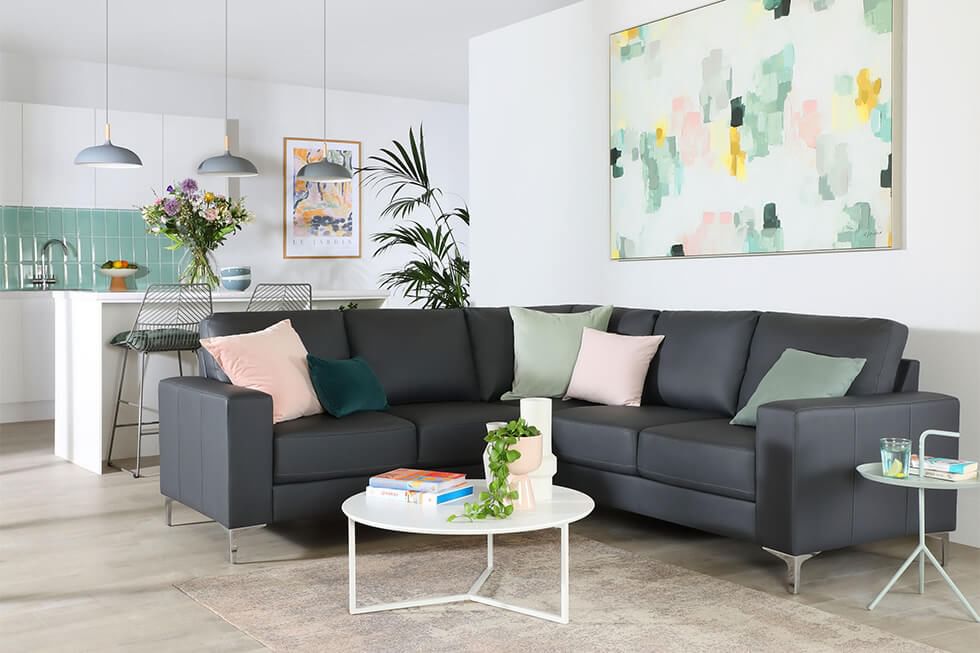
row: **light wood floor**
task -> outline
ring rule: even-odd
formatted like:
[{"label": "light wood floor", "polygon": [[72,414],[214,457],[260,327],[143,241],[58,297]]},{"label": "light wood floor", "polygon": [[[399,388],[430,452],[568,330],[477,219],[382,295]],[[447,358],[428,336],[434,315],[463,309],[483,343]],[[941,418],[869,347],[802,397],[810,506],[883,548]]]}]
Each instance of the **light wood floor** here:
[{"label": "light wood floor", "polygon": [[[247,572],[257,567],[300,558],[347,555],[345,523],[299,524],[245,532],[242,537],[241,559],[247,563],[231,567],[224,561],[225,532],[215,523],[166,528],[157,478],[134,479],[124,472],[96,476],[52,456],[52,423],[40,422],[0,426],[0,651],[78,651],[101,650],[152,651],[260,651],[263,647],[172,587],[174,583],[198,576]],[[755,546],[619,512],[603,511],[572,527],[574,531],[615,546],[804,603],[944,649],[975,652],[980,650],[980,626],[968,621],[948,589],[933,571],[924,596],[916,594],[912,570],[873,613],[864,608],[914,545],[909,539],[823,554],[804,565],[802,594],[793,598],[783,590],[784,565]],[[966,594],[980,607],[980,550],[954,545],[947,568]],[[407,536],[362,529],[358,544],[368,551],[404,547]],[[184,507],[175,513],[177,521],[194,520],[196,515]]]}]

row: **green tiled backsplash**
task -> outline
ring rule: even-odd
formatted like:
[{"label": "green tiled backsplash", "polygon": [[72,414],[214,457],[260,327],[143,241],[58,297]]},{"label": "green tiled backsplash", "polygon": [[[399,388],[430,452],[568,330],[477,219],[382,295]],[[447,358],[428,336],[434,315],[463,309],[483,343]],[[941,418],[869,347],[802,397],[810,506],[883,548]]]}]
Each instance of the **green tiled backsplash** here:
[{"label": "green tiled backsplash", "polygon": [[7,289],[29,287],[45,241],[53,238],[64,239],[71,251],[68,256],[64,256],[60,247],[49,248],[53,272],[57,280],[55,288],[107,289],[110,280],[96,269],[107,260],[125,260],[138,264],[142,271],[128,280],[140,290],[153,283],[175,283],[178,279],[182,250],[169,251],[169,239],[147,233],[139,210],[1,206],[0,211],[0,287]]}]

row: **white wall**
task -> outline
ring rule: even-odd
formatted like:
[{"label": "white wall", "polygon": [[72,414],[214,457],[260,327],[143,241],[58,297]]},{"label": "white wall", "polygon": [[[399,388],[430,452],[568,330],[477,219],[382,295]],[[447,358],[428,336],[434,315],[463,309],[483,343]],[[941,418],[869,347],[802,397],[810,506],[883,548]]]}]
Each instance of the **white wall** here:
[{"label": "white wall", "polygon": [[[378,273],[398,267],[404,257],[393,253],[373,261],[370,235],[389,226],[390,222],[379,222],[378,215],[385,204],[366,186],[363,191],[363,234],[362,259],[352,260],[283,260],[281,255],[282,193],[282,137],[320,137],[322,133],[322,90],[312,87],[232,80],[230,90],[230,117],[239,120],[239,153],[258,165],[260,176],[240,180],[240,189],[257,220],[216,252],[219,265],[252,265],[253,281],[308,281],[318,288],[368,289],[377,287]],[[337,91],[328,93],[328,127],[329,137],[362,141],[363,159],[395,139],[405,139],[409,127],[424,122],[431,178],[447,190],[468,198],[467,114],[465,105]],[[194,75],[112,65],[110,109],[221,118],[223,114],[223,78],[207,75]],[[67,106],[102,107],[104,103],[104,66],[87,62],[37,59],[0,52],[0,100]],[[122,145],[130,144],[119,124],[113,129],[113,140]],[[320,79],[317,67],[310,70],[311,86]],[[214,142],[214,154],[220,154],[222,142]],[[400,298],[394,298],[388,305],[405,304]],[[149,187],[145,193],[147,201],[153,198]]]},{"label": "white wall", "polygon": [[[473,228],[473,295],[477,303],[496,304],[576,300],[661,308],[757,309],[890,317],[911,326],[906,356],[922,359],[922,388],[956,395],[962,400],[962,456],[980,459],[980,409],[976,406],[980,384],[980,299],[977,294],[980,192],[974,154],[980,146],[980,128],[971,109],[980,103],[980,85],[965,82],[963,68],[948,61],[980,61],[980,44],[972,28],[980,18],[980,5],[972,0],[951,0],[939,14],[926,3],[913,1],[908,9],[906,87],[907,102],[905,212],[906,247],[900,251],[652,261],[613,262],[608,259],[608,34],[621,29],[703,5],[704,1],[585,0],[581,3],[471,40],[470,133],[473,213],[483,218]],[[980,547],[980,497],[961,494],[957,540]],[[548,274],[520,275],[513,265],[540,257]],[[486,173],[506,166],[510,182],[505,187]],[[564,250],[548,250],[541,237],[551,233]]]}]

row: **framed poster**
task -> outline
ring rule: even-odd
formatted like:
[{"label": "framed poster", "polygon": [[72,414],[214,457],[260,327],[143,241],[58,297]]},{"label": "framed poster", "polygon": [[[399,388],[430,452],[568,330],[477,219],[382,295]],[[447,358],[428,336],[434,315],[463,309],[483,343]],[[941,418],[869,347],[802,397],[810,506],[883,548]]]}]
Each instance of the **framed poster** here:
[{"label": "framed poster", "polygon": [[903,42],[892,30],[902,25],[901,0],[723,0],[610,35],[610,247],[612,260],[691,256],[718,256],[888,249],[901,240],[897,202],[893,201],[893,182],[901,183],[901,153],[892,135],[901,133],[900,57],[893,44]]},{"label": "framed poster", "polygon": [[283,164],[283,258],[290,259],[331,258],[359,258],[361,254],[361,187],[360,176],[355,174],[351,183],[319,183],[296,180],[296,174],[306,164],[322,160],[325,152],[331,162],[343,165],[353,171],[361,167],[361,142],[355,141],[285,137],[284,141]]}]

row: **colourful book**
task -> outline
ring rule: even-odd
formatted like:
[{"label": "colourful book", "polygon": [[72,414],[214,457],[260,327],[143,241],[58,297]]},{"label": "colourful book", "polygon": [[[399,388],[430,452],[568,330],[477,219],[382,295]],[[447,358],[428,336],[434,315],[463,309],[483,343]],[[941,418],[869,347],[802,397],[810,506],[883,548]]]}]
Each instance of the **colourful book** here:
[{"label": "colourful book", "polygon": [[439,505],[467,497],[472,495],[474,490],[473,485],[459,485],[440,492],[430,492],[367,486],[366,493],[369,498],[377,498],[427,506]]},{"label": "colourful book", "polygon": [[[938,471],[926,469],[924,476],[928,478],[950,481],[953,482],[975,480],[977,477],[977,471],[961,474]],[[915,470],[910,473],[910,477],[914,477],[918,476],[918,471]]]},{"label": "colourful book", "polygon": [[[969,461],[937,457],[926,456],[925,461],[925,469],[928,471],[936,471],[954,474],[963,474],[976,473],[978,469],[978,463],[973,461]],[[911,467],[916,470],[919,465],[919,457],[914,453],[911,457]]]},{"label": "colourful book", "polygon": [[369,483],[370,487],[410,490],[422,492],[439,492],[462,483],[466,478],[466,474],[403,468],[399,468],[370,478]]}]

